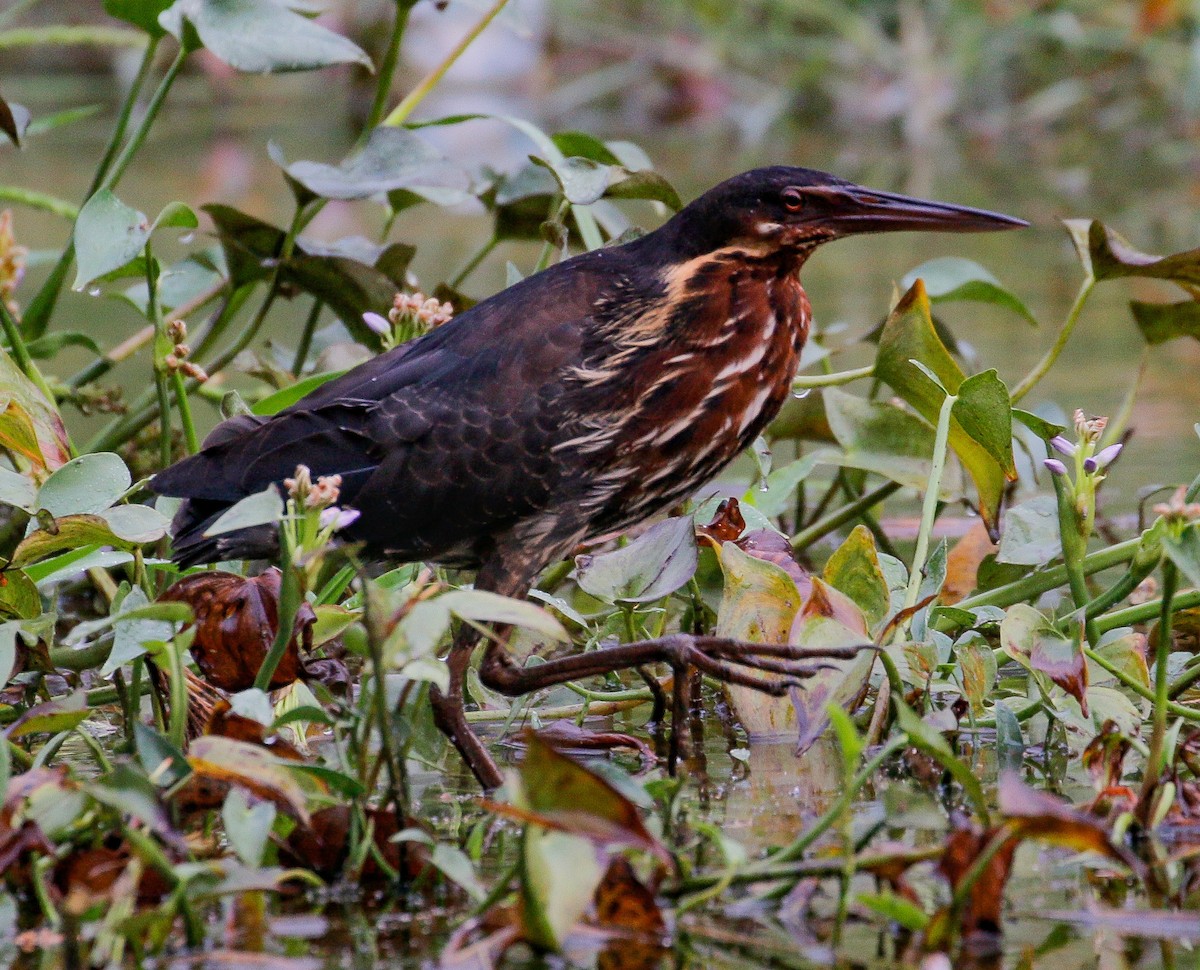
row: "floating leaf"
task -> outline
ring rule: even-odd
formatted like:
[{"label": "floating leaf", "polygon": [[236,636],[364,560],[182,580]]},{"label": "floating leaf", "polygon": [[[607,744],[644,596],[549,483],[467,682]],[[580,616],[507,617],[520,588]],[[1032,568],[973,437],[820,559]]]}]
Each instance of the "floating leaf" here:
[{"label": "floating leaf", "polygon": [[645,603],[660,599],[685,585],[692,577],[698,563],[693,520],[689,515],[667,519],[654,526],[627,546],[608,553],[576,556],[576,578],[581,588],[591,595],[608,602]]},{"label": "floating leaf", "polygon": [[968,301],[996,305],[1012,311],[1034,326],[1039,325],[1036,319],[1022,301],[1002,285],[998,279],[986,269],[973,261],[959,257],[943,257],[928,261],[905,275],[900,282],[901,288],[908,290],[918,278],[923,281],[928,295],[933,303],[960,301]]},{"label": "floating leaf", "polygon": [[893,309],[881,334],[874,375],[887,383],[929,422],[936,425],[945,393],[912,365],[916,360],[933,372],[948,393],[962,396],[953,406],[949,442],[974,481],[980,498],[980,510],[989,529],[996,529],[999,506],[1006,481],[1016,477],[1011,448],[1011,409],[1007,391],[993,370],[966,379],[933,328],[929,302],[922,284],[918,280]]},{"label": "floating leaf", "polygon": [[190,43],[187,28],[191,28],[209,51],[235,69],[251,73],[265,73],[308,70],[343,63],[359,63],[371,70],[371,60],[357,45],[288,8],[296,3],[253,0],[178,0],[159,17],[159,23],[182,43]]}]

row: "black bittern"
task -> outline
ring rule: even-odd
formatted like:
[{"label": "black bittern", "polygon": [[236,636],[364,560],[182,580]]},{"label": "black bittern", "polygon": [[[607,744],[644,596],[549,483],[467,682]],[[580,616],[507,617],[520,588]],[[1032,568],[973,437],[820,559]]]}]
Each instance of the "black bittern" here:
[{"label": "black bittern", "polygon": [[[690,496],[756,439],[788,398],[812,315],[797,273],[817,246],[847,235],[902,230],[965,232],[1015,228],[1027,223],[1004,215],[872,190],[813,170],[779,166],[750,171],[718,185],[643,238],[569,259],[498,293],[433,332],[364,363],[271,418],[237,416],[214,429],[201,452],[170,467],[152,481],[157,493],[186,498],[174,522],[175,558],[182,564],[273,556],[278,546],[274,529],[259,528],[208,537],[204,532],[230,505],[292,475],[300,463],[317,475],[341,475],[341,504],[362,513],[344,536],[363,545],[366,556],[477,569],[475,586],[509,596],[524,597],[542,569],[592,537],[631,526]],[[806,655],[794,648],[679,636],[612,647],[522,668],[510,658],[499,631],[480,662],[480,679],[492,689],[512,696],[582,677],[658,661],[782,693],[788,680],[763,678],[758,671],[803,675]],[[435,717],[485,787],[501,781],[495,762],[463,717],[463,680],[479,636],[466,625],[449,651],[450,688],[432,693]]]}]

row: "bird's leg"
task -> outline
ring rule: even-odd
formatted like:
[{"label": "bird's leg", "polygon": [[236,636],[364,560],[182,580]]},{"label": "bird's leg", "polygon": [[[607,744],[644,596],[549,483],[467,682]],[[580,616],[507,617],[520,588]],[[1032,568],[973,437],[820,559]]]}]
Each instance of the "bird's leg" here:
[{"label": "bird's leg", "polygon": [[434,722],[456,748],[466,764],[484,788],[491,790],[499,787],[503,780],[500,770],[481,739],[472,729],[465,716],[463,686],[474,649],[480,638],[478,630],[465,623],[452,644],[446,663],[449,671],[449,684],[445,693],[434,685],[429,688]]}]

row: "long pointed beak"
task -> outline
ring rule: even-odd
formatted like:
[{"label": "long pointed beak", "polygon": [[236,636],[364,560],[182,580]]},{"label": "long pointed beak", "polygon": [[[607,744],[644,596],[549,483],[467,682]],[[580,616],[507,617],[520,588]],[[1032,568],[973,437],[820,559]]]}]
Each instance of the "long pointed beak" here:
[{"label": "long pointed beak", "polygon": [[822,219],[840,234],[851,234],[911,230],[953,232],[978,232],[1020,228],[1030,225],[1027,221],[995,212],[879,191],[857,186],[830,186],[807,191],[827,197],[829,209]]}]

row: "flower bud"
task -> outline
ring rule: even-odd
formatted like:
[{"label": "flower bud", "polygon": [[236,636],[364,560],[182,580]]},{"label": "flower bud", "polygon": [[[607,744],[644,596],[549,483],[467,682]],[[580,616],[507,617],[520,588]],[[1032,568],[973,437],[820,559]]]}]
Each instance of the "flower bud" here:
[{"label": "flower bud", "polygon": [[1123,443],[1116,443],[1103,449],[1092,458],[1085,460],[1085,469],[1089,461],[1096,467],[1091,471],[1103,470],[1115,460],[1120,453],[1123,447]]},{"label": "flower bud", "polygon": [[339,531],[353,524],[362,515],[358,510],[349,508],[340,508],[335,505],[322,510],[320,514],[320,527],[325,528],[332,527],[334,531]]},{"label": "flower bud", "polygon": [[1074,457],[1077,451],[1077,446],[1061,435],[1058,435],[1049,440],[1049,444],[1054,450],[1067,457]]},{"label": "flower bud", "polygon": [[1054,474],[1060,476],[1066,476],[1068,473],[1065,464],[1060,460],[1052,458],[1048,458],[1043,461],[1044,466]]},{"label": "flower bud", "polygon": [[390,321],[378,313],[370,312],[365,312],[362,316],[363,321],[371,331],[381,336],[383,336],[391,333],[392,326]]}]

